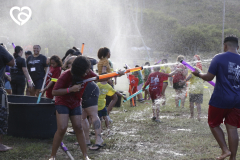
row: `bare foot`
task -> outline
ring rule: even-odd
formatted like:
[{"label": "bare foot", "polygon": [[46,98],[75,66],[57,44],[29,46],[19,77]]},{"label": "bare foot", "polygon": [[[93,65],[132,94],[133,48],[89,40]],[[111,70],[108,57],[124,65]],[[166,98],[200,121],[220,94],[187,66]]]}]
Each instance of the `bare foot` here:
[{"label": "bare foot", "polygon": [[2,144],[0,144],[0,152],[4,152],[12,149],[12,147],[9,147]]},{"label": "bare foot", "polygon": [[223,160],[227,157],[231,155],[231,153],[228,149],[228,151],[222,152],[222,155],[216,158],[216,160]]},{"label": "bare foot", "polygon": [[52,157],[48,160],[55,160],[55,157]]}]

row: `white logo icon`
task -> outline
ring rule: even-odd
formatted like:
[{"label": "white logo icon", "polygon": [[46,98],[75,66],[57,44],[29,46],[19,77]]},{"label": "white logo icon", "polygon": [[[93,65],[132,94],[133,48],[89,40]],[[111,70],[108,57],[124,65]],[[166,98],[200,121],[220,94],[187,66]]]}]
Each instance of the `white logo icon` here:
[{"label": "white logo icon", "polygon": [[[30,8],[25,6],[26,7],[19,8],[21,7],[14,6],[16,7],[12,7],[10,10],[10,15],[14,22],[15,22],[19,25],[21,26],[22,25],[26,23],[30,18],[32,14],[32,12]],[[17,19],[13,16],[13,12],[16,8],[18,11],[22,11],[21,12],[18,14]],[[28,14],[24,12],[23,11],[24,10],[28,10]],[[22,15],[26,17],[27,18],[23,19],[21,17]]]}]

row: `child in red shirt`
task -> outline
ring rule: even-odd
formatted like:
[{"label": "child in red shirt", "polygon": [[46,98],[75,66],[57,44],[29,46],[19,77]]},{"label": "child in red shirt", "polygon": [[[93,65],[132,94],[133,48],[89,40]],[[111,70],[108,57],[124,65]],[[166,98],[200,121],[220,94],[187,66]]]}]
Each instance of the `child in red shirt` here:
[{"label": "child in red shirt", "polygon": [[46,97],[52,99],[53,99],[52,91],[54,86],[55,82],[51,81],[51,78],[55,78],[58,79],[61,73],[62,61],[57,55],[53,55],[50,59],[50,67],[46,82],[46,87],[41,91],[44,95],[45,90],[46,92]]},{"label": "child in red shirt", "polygon": [[[138,72],[134,72],[134,74],[133,75],[129,75],[130,86],[132,87],[129,87],[129,92],[130,96],[132,91],[132,94],[136,93],[138,91],[137,88],[139,80],[137,77],[138,77]],[[134,103],[136,107],[136,97],[132,97],[134,98]],[[130,106],[132,107],[133,106],[132,103],[132,98],[130,101]],[[130,91],[131,88],[131,93]]]},{"label": "child in red shirt", "polygon": [[146,86],[150,85],[149,87],[149,91],[152,101],[153,116],[152,119],[153,120],[157,122],[160,122],[159,117],[160,107],[160,103],[162,106],[162,100],[163,102],[162,95],[163,95],[162,92],[163,82],[166,77],[170,77],[174,75],[179,69],[176,70],[168,74],[167,74],[160,72],[159,73],[160,67],[154,67],[154,72],[150,74],[143,88],[143,92],[145,90]]}]

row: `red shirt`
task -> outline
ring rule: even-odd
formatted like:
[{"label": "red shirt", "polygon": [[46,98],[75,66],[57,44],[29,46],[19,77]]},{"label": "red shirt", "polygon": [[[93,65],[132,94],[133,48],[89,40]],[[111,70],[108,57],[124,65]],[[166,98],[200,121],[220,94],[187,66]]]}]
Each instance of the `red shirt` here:
[{"label": "red shirt", "polygon": [[[133,75],[129,75],[130,85],[132,90],[132,94],[136,93],[138,91],[137,88],[139,81],[140,80]],[[130,92],[130,87],[129,89],[129,94]]]},{"label": "red shirt", "polygon": [[[87,83],[83,83],[81,88],[79,92],[73,92],[60,96],[56,96],[55,101],[55,105],[62,105],[66,106],[71,109],[73,109],[79,106],[80,106],[80,102],[84,91],[86,87]],[[72,75],[70,69],[62,73],[58,80],[54,86],[53,90],[64,89],[66,89],[72,87]],[[97,76],[96,74],[91,71],[89,71],[86,76],[81,79],[86,79]]]},{"label": "red shirt", "polygon": [[160,87],[163,86],[163,82],[165,78],[169,76],[170,75],[165,73],[159,72],[154,72],[150,74],[144,86],[146,86],[150,84],[149,88],[150,88],[151,91],[154,87],[155,90],[156,88],[158,89],[162,88]]},{"label": "red shirt", "polygon": [[[51,67],[50,68],[47,78],[46,82],[46,86],[48,85],[51,80],[51,78],[55,78],[58,79],[61,73],[61,67],[54,67],[56,68]],[[54,85],[50,87],[48,88],[50,89],[46,90],[46,97],[52,99],[53,99],[52,92]]]},{"label": "red shirt", "polygon": [[176,68],[179,68],[183,69],[183,71],[179,71],[174,75],[173,79],[173,83],[176,83],[180,81],[181,80],[185,80],[186,77],[183,75],[184,70],[185,70],[185,66],[183,64],[180,64],[176,65]]}]

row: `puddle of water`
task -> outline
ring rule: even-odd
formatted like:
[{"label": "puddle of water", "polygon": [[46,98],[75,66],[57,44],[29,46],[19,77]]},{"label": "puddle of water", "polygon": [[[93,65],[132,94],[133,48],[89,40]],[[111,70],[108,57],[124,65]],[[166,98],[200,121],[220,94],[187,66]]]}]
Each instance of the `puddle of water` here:
[{"label": "puddle of water", "polygon": [[191,129],[176,129],[179,131],[189,131],[190,133]]},{"label": "puddle of water", "polygon": [[162,149],[159,151],[155,151],[160,154],[169,153],[174,155],[175,156],[184,156],[184,154],[179,153],[169,150]]}]

